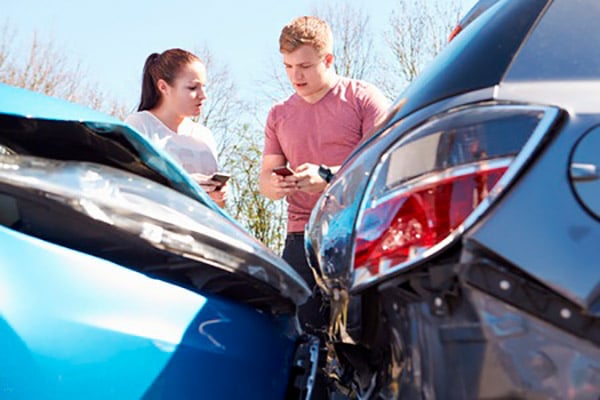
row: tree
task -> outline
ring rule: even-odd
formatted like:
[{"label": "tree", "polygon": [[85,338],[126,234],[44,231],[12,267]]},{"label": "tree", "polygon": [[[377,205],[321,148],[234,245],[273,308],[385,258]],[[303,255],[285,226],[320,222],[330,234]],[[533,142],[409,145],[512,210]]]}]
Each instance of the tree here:
[{"label": "tree", "polygon": [[312,13],[327,22],[331,28],[334,38],[334,64],[336,72],[340,75],[356,79],[369,79],[375,68],[375,61],[374,40],[368,13],[361,9],[354,8],[348,3],[331,3],[314,9]]},{"label": "tree", "polygon": [[212,130],[218,143],[221,168],[232,175],[229,185],[230,191],[227,203],[227,211],[254,236],[277,253],[283,247],[285,210],[281,201],[274,202],[261,195],[258,185],[258,179],[260,172],[260,161],[262,153],[262,126],[257,115],[259,111],[255,105],[243,100],[228,68],[216,60],[208,47],[206,46],[196,51],[207,67],[207,92],[208,98],[202,116],[203,123]]},{"label": "tree", "polygon": [[262,132],[258,141],[257,131],[253,130],[249,124],[240,126],[236,136],[236,140],[226,157],[222,158],[223,164],[228,166],[228,170],[233,172],[235,177],[231,182],[231,189],[236,201],[228,202],[227,209],[234,218],[238,221],[253,235],[273,250],[278,253],[282,250],[284,242],[286,213],[283,201],[274,201],[267,198],[260,193],[258,181],[259,177],[262,152]]},{"label": "tree", "polygon": [[249,105],[241,99],[237,86],[232,77],[228,67],[218,61],[208,47],[205,45],[195,51],[205,65],[207,70],[207,82],[206,86],[207,100],[203,109],[201,117],[201,122],[212,130],[219,145],[219,153],[221,154],[229,150],[235,137],[233,133],[236,129],[243,121]]},{"label": "tree", "polygon": [[385,76],[380,76],[377,80],[378,85],[391,98],[398,96],[402,89],[412,81],[422,70],[445,46],[449,35],[459,19],[460,8],[455,0],[443,1],[424,2],[419,0],[397,0],[395,8],[389,18],[389,28],[384,31],[384,38],[392,57],[385,60]]},{"label": "tree", "polygon": [[0,41],[0,82],[53,96],[77,103],[112,114],[118,117],[125,117],[125,107],[110,98],[100,91],[97,86],[86,79],[86,74],[79,62],[73,62],[65,53],[58,50],[52,41],[41,41],[35,32],[25,52],[19,52],[25,56],[19,59],[13,55],[13,44],[18,32],[5,23],[0,30],[2,34]]}]

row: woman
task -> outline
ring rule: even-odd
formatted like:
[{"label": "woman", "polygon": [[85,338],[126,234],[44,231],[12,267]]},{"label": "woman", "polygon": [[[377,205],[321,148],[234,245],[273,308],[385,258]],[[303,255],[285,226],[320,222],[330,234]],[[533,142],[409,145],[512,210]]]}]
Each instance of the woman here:
[{"label": "woman", "polygon": [[168,153],[206,190],[209,195],[220,207],[224,207],[227,190],[227,185],[220,186],[209,177],[219,169],[215,141],[209,129],[190,119],[200,115],[203,104],[207,97],[205,92],[206,78],[206,67],[196,55],[184,50],[175,48],[167,50],[160,54],[154,53],[149,56],[144,64],[141,99],[137,112],[128,116],[125,121]]}]

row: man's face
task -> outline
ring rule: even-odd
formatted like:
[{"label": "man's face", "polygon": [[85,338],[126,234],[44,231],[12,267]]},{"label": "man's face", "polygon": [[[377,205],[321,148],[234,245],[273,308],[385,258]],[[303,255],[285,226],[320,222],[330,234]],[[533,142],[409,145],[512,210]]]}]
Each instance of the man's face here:
[{"label": "man's face", "polygon": [[187,117],[191,117],[200,115],[203,102],[207,98],[205,90],[206,80],[206,71],[204,65],[199,62],[193,62],[184,66],[178,74],[172,85],[168,85],[163,81],[164,89],[161,90],[165,100],[174,111],[179,115]]},{"label": "man's face", "polygon": [[287,75],[293,87],[297,94],[309,102],[314,99],[318,100],[329,88],[330,82],[330,68],[332,67],[333,57],[331,54],[321,55],[311,45],[304,45],[291,52],[283,52],[283,61]]}]

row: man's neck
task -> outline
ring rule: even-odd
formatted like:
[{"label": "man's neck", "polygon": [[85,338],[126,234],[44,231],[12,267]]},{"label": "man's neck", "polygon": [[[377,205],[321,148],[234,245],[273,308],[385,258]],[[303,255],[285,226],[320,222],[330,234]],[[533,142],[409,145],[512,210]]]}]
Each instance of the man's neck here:
[{"label": "man's neck", "polygon": [[319,91],[308,96],[299,96],[305,101],[310,104],[314,104],[321,100],[337,82],[337,74],[330,74],[326,82],[323,86]]}]

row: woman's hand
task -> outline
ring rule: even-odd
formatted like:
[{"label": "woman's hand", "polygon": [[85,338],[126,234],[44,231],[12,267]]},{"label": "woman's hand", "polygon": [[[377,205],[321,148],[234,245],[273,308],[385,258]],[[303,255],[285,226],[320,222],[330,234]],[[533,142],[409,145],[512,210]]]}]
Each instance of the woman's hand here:
[{"label": "woman's hand", "polygon": [[227,196],[229,190],[227,184],[223,184],[221,187],[211,191],[207,193],[211,198],[219,207],[224,208],[225,208]]},{"label": "woman's hand", "polygon": [[210,193],[214,191],[218,188],[220,184],[216,181],[212,180],[210,176],[198,173],[192,173],[191,175],[194,180],[208,193]]},{"label": "woman's hand", "polygon": [[224,209],[228,190],[227,184],[222,185],[218,182],[212,180],[210,176],[197,173],[190,174],[194,180],[204,189],[211,198],[218,206]]}]

